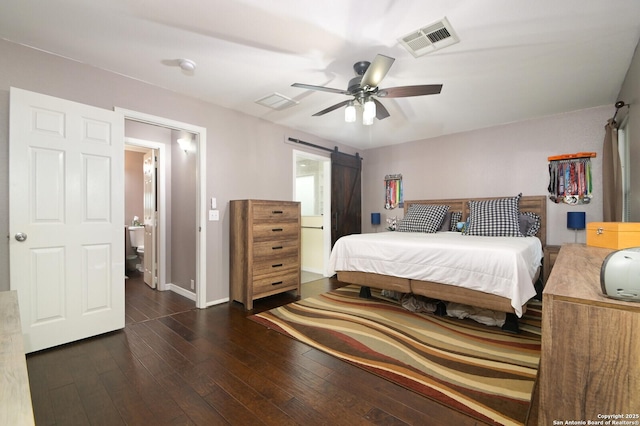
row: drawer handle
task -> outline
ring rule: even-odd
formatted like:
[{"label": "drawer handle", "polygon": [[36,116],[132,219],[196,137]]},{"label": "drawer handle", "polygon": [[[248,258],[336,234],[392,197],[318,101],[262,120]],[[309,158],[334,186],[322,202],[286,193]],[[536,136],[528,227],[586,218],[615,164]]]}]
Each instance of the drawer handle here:
[{"label": "drawer handle", "polygon": [[271,248],[273,249],[271,250],[278,250],[283,249],[283,246],[276,246]]},{"label": "drawer handle", "polygon": [[283,284],[283,281],[277,281],[279,282],[275,282],[271,284],[273,286]]},{"label": "drawer handle", "polygon": [[274,210],[273,209],[272,214],[283,214],[283,211],[281,210]]},{"label": "drawer handle", "polygon": [[272,268],[281,267],[284,265],[281,263],[280,264],[276,264],[272,265]]},{"label": "drawer handle", "polygon": [[604,229],[601,227],[597,228],[597,232],[596,230],[597,235],[601,235],[603,233]]},{"label": "drawer handle", "polygon": [[279,232],[283,231],[283,228],[273,228],[272,231],[275,232]]}]

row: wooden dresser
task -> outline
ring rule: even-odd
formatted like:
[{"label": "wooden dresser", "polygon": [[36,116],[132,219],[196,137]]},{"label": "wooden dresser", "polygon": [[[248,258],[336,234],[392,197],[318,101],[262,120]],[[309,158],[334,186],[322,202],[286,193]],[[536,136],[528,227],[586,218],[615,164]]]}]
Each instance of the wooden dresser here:
[{"label": "wooden dresser", "polygon": [[602,296],[600,282],[600,271],[603,259],[614,250],[569,243],[562,246],[543,292],[542,347],[540,366],[540,383],[539,424],[552,425],[554,420],[561,421],[571,420],[588,422],[605,420],[597,415],[622,414],[620,420],[638,422],[640,413],[640,303],[619,301]]},{"label": "wooden dresser", "polygon": [[248,311],[253,309],[253,300],[286,291],[294,290],[300,295],[301,243],[301,219],[300,202],[259,200],[232,200],[230,204],[230,291],[231,299],[243,303]]}]

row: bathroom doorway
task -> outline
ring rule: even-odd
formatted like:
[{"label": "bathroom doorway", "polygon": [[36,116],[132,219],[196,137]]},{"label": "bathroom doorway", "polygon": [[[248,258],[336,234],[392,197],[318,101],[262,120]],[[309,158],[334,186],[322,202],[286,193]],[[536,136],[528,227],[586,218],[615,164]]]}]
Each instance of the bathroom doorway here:
[{"label": "bathroom doorway", "polygon": [[[194,300],[197,308],[206,308],[206,226],[206,168],[206,129],[201,127],[139,112],[115,108],[125,116],[126,128],[130,125],[146,125],[171,132],[171,142],[149,146],[148,140],[134,140],[134,142],[147,148],[158,148],[158,168],[157,191],[158,195],[157,218],[158,232],[157,245],[158,249],[157,262],[158,290],[170,290]],[[194,265],[188,269],[193,278],[184,283],[177,283],[178,277],[184,271],[178,271],[176,265],[182,266],[184,262],[175,262],[176,251],[169,248],[176,244],[181,236],[187,233],[191,236],[187,244],[193,244],[193,255],[184,256]],[[176,177],[173,168],[178,166],[183,170],[189,171],[189,191],[180,191],[167,195],[168,181],[173,182]],[[174,196],[188,193],[193,196],[193,205],[190,212],[185,216],[180,213],[172,220],[170,206],[182,207],[183,203]],[[186,146],[179,145],[185,135],[190,135]],[[180,162],[188,159],[193,162],[186,166]],[[127,143],[132,143],[132,137],[126,137]],[[172,229],[176,225],[182,226],[180,230]],[[182,255],[186,250],[180,249],[178,255]],[[128,129],[125,136],[130,136]]]},{"label": "bathroom doorway", "polygon": [[294,191],[293,200],[301,202],[301,241],[301,261],[302,275],[318,278],[327,276],[327,268],[331,245],[330,217],[331,209],[331,163],[330,158],[305,152],[293,150],[294,164]]},{"label": "bathroom doorway", "polygon": [[[129,231],[125,239],[127,243],[125,249],[127,262],[126,269],[128,274],[132,273],[141,274],[145,283],[152,288],[157,288],[158,283],[165,283],[164,275],[160,277],[159,271],[167,271],[163,266],[166,259],[166,248],[164,234],[167,230],[159,223],[160,209],[165,210],[164,194],[165,180],[165,169],[158,166],[165,163],[165,144],[157,142],[125,137],[125,226]],[[162,179],[162,185],[159,185],[159,179]]]}]

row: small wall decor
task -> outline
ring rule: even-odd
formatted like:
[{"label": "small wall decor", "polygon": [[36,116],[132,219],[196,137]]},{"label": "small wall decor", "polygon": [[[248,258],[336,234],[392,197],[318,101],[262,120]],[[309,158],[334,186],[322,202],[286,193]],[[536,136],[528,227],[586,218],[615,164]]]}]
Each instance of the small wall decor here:
[{"label": "small wall decor", "polygon": [[385,176],[385,209],[393,209],[397,207],[403,207],[403,199],[402,176],[401,174],[391,174]]},{"label": "small wall decor", "polygon": [[556,203],[577,204],[588,204],[592,197],[591,158],[596,156],[596,152],[580,152],[582,153],[560,155],[548,157],[549,165],[549,174],[550,178],[548,188],[550,200]]}]

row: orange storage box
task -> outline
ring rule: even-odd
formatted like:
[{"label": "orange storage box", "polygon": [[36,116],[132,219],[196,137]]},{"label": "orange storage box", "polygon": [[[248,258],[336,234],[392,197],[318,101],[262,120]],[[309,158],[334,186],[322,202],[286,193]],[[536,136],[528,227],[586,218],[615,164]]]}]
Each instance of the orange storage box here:
[{"label": "orange storage box", "polygon": [[591,222],[587,224],[586,245],[614,249],[621,249],[633,247],[640,247],[640,222]]}]

